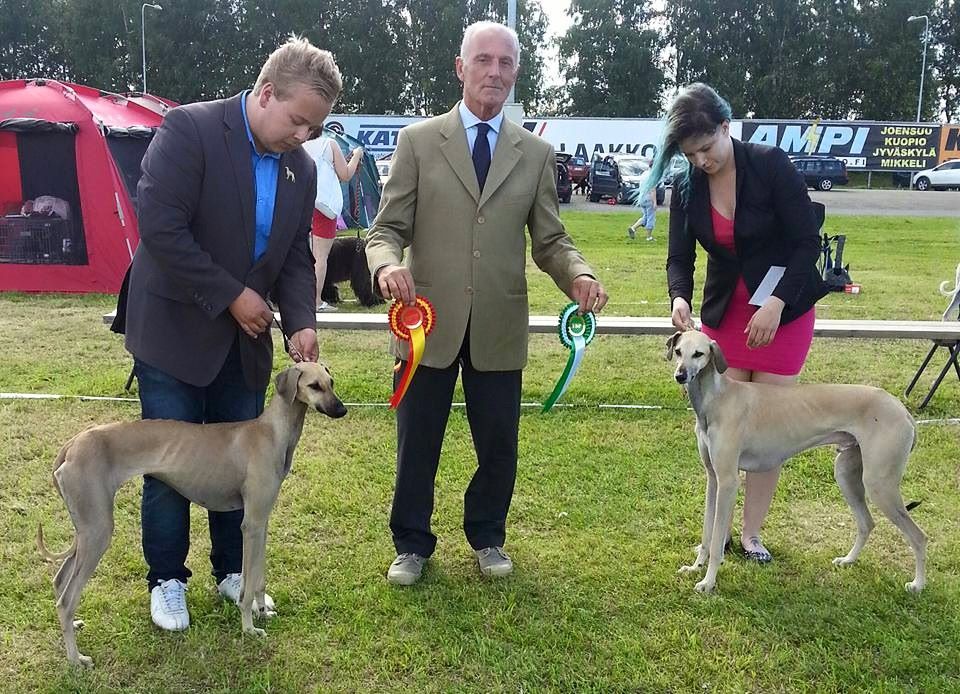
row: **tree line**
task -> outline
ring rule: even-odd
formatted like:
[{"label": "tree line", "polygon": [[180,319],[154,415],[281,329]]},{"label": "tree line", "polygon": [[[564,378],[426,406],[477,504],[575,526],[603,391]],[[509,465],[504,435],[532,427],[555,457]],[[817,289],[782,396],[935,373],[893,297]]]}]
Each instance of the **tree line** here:
[{"label": "tree line", "polygon": [[[921,119],[960,121],[960,0],[669,0],[571,0],[571,28],[555,40],[548,35],[547,19],[538,0],[518,0],[518,31],[521,43],[521,72],[515,93],[528,114],[653,118],[663,113],[664,97],[680,86],[698,80],[709,82],[731,102],[735,117],[778,118],[853,118],[910,121],[915,120],[922,56],[924,21],[907,22],[911,15],[928,15],[930,28]],[[147,87],[149,92],[181,102],[228,96],[252,85],[265,56],[292,32],[334,52],[346,84],[337,111],[379,114],[438,114],[458,100],[461,88],[452,67],[465,26],[479,19],[506,20],[506,0],[162,0],[163,10],[146,8]],[[127,0],[0,0],[0,79],[42,76],[124,93],[141,89],[141,3]],[[561,76],[560,86],[545,86],[548,59],[560,60],[551,72]]]}]

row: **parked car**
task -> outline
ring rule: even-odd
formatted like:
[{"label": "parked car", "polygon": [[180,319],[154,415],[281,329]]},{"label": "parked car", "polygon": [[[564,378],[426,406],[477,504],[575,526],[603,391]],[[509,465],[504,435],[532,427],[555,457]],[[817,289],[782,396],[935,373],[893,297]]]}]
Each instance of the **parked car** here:
[{"label": "parked car", "polygon": [[588,178],[590,171],[590,166],[588,162],[584,157],[567,155],[569,156],[566,164],[571,180],[575,186],[580,184],[583,180]]},{"label": "parked car", "polygon": [[795,166],[804,176],[807,186],[816,188],[822,191],[831,191],[834,185],[846,185],[849,181],[846,164],[843,160],[829,155],[798,155],[791,158]]},{"label": "parked car", "polygon": [[914,175],[912,181],[913,187],[920,191],[955,188],[960,189],[960,159],[947,161],[933,168],[921,171]]},{"label": "parked car", "polygon": [[[604,199],[614,199],[619,204],[632,204],[640,184],[640,178],[649,168],[649,163],[643,157],[608,155],[604,157],[596,157],[591,163],[590,181],[591,185],[589,197],[591,202],[598,202]],[[665,188],[661,183],[656,190],[657,205],[663,204],[665,197]]]},{"label": "parked car", "polygon": [[572,156],[565,153],[556,153],[557,184],[557,193],[559,202],[564,203],[570,203],[573,189],[573,185],[569,171],[566,163]]},{"label": "parked car", "polygon": [[672,187],[676,176],[689,170],[690,164],[684,155],[675,155],[668,164],[662,182],[665,187]]},{"label": "parked car", "polygon": [[[619,166],[622,185],[620,197],[617,202],[632,204],[641,183],[641,177],[651,168],[648,160],[642,157],[616,156],[616,160]],[[656,199],[657,205],[663,205],[665,198],[665,186],[661,182],[656,189]]]},{"label": "parked car", "polygon": [[621,184],[619,168],[613,156],[595,156],[591,163],[589,178],[590,187],[589,200],[594,203],[599,202],[603,199],[619,199],[621,192]]}]

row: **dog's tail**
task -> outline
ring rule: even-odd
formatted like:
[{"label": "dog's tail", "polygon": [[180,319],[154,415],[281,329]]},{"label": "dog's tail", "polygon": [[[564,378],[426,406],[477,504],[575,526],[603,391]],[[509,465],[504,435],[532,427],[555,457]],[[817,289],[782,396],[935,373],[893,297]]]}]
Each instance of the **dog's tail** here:
[{"label": "dog's tail", "polygon": [[42,527],[42,523],[38,523],[38,530],[36,538],[37,547],[41,555],[46,561],[57,562],[64,560],[75,553],[77,548],[77,539],[75,535],[72,545],[68,549],[60,553],[54,553],[49,551],[44,542]]},{"label": "dog's tail", "polygon": [[[49,551],[44,542],[42,527],[42,523],[38,523],[38,530],[36,538],[37,547],[41,555],[45,560],[56,562],[61,561],[71,556],[76,552],[77,546],[77,538],[75,534],[72,545],[66,550],[60,553],[54,553]],[[65,460],[68,452],[77,436],[74,436],[62,446],[55,460],[53,467],[54,473],[61,467]],[[54,486],[57,490],[63,500],[63,493],[57,478],[55,473],[52,477]]]}]

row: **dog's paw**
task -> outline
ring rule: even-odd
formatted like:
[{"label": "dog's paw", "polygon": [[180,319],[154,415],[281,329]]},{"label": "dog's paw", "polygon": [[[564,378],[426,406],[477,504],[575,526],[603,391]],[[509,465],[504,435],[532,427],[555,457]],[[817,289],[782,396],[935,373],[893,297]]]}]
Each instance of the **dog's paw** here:
[{"label": "dog's paw", "polygon": [[695,562],[694,564],[681,566],[676,573],[683,574],[696,572],[701,569],[703,565]]},{"label": "dog's paw", "polygon": [[259,638],[266,638],[266,631],[263,629],[255,627],[251,627],[249,628],[244,628],[244,633],[249,634],[255,636]]},{"label": "dog's paw", "polygon": [[85,625],[84,621],[82,620],[74,620],[73,625],[75,630],[81,630]]},{"label": "dog's paw", "polygon": [[915,580],[905,584],[905,589],[908,593],[915,594],[919,594],[925,586],[924,582]]},{"label": "dog's paw", "polygon": [[277,611],[267,608],[258,610],[258,616],[262,618],[267,620],[272,619],[277,616]]},{"label": "dog's paw", "polygon": [[852,559],[845,555],[846,556],[837,557],[832,560],[833,565],[840,567],[850,566],[855,563],[855,559]]},{"label": "dog's paw", "polygon": [[710,593],[714,590],[715,586],[715,582],[704,579],[695,584],[695,591],[702,593]]},{"label": "dog's paw", "polygon": [[94,668],[94,663],[92,658],[88,656],[78,653],[77,658],[74,662],[75,665],[85,668]]}]

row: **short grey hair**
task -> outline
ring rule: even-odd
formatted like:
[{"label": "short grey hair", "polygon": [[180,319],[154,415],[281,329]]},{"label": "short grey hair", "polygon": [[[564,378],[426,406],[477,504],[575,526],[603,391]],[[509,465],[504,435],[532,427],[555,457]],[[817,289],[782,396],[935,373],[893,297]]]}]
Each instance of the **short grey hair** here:
[{"label": "short grey hair", "polygon": [[468,46],[475,34],[490,29],[498,29],[508,34],[513,43],[516,54],[516,61],[519,66],[520,59],[520,45],[517,33],[511,28],[503,24],[486,20],[476,22],[468,26],[464,32],[460,49],[460,57],[465,60]]}]

